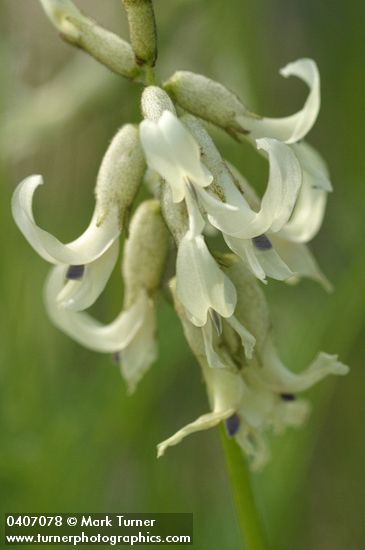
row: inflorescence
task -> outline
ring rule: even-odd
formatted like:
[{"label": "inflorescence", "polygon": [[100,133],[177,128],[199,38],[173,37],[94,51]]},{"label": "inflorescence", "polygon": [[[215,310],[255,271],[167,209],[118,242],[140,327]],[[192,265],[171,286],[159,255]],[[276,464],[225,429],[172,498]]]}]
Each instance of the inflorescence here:
[{"label": "inflorescence", "polygon": [[[35,223],[32,210],[33,193],[43,182],[41,176],[30,176],[20,183],[14,193],[12,207],[15,221],[27,240],[40,256],[53,265],[45,286],[45,303],[50,318],[57,327],[82,345],[94,351],[113,354],[131,391],[157,358],[156,315],[156,298],[163,285],[167,287],[183,327],[187,342],[201,365],[212,409],[158,445],[158,456],[191,433],[225,422],[228,434],[235,438],[250,459],[253,468],[261,468],[270,456],[264,433],[271,428],[279,434],[288,426],[300,426],[308,415],[309,404],[296,396],[329,374],[346,375],[348,368],[331,355],[321,352],[304,372],[294,373],[285,367],[279,357],[273,340],[271,320],[261,283],[266,283],[268,278],[292,282],[308,276],[329,289],[330,285],[306,245],[316,234],[322,224],[328,192],[332,189],[327,168],[319,154],[303,140],[317,118],[320,106],[320,78],[316,63],[310,59],[299,59],[280,70],[284,77],[294,76],[304,81],[310,90],[307,99],[299,113],[283,118],[262,117],[249,111],[239,98],[221,84],[198,74],[179,70],[162,86],[151,84],[157,53],[151,0],[124,0],[131,29],[131,45],[84,16],[70,0],[40,0],[49,17],[65,40],[82,48],[119,75],[145,83],[141,99],[142,120],[139,125],[126,124],[117,132],[102,160],[95,187],[95,208],[90,224],[79,238],[65,245]],[[206,129],[205,122],[211,123],[239,139],[246,139],[268,163],[269,174],[265,192],[260,198],[238,170],[223,158]],[[123,309],[113,322],[103,325],[86,312],[102,293],[118,260],[120,234],[128,228],[122,265],[124,296]],[[144,183],[153,196],[137,207],[129,224],[129,215],[139,188]],[[221,234],[227,247],[226,253],[215,253],[208,244],[212,234]],[[167,259],[176,257],[175,270],[166,284]]]}]

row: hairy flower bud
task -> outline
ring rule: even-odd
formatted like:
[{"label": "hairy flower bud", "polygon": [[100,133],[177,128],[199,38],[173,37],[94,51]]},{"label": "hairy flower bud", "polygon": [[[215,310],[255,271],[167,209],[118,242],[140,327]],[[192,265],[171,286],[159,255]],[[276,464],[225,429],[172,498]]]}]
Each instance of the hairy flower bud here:
[{"label": "hairy flower bud", "polygon": [[98,212],[98,223],[101,224],[112,208],[118,206],[120,213],[120,221],[122,225],[126,213],[131,205],[141,183],[145,169],[145,164],[144,157],[140,143],[138,128],[128,123],[120,129],[113,139],[102,161],[98,175],[95,192],[96,196]]},{"label": "hairy flower bud", "polygon": [[231,130],[242,132],[242,127],[236,122],[236,117],[246,115],[247,109],[236,95],[221,84],[201,75],[186,71],[178,71],[165,83],[164,87],[179,105],[191,113],[196,115],[227,130]]},{"label": "hairy flower bud", "polygon": [[130,303],[134,301],[136,296],[141,288],[145,289],[149,294],[153,294],[159,286],[168,251],[168,231],[161,215],[160,206],[158,200],[149,200],[142,203],[138,208],[132,219],[130,226],[129,238],[127,240],[125,246],[122,270],[126,288],[126,294],[125,307],[128,307]]},{"label": "hairy flower bud", "polygon": [[149,86],[143,90],[141,100],[141,104],[142,114],[144,118],[156,122],[158,121],[164,111],[169,111],[176,115],[175,107],[168,94],[162,89],[157,86]]},{"label": "hairy flower bud", "polygon": [[135,55],[137,64],[142,65],[154,66],[157,56],[157,44],[156,27],[153,8],[151,0],[122,0],[124,6],[126,10],[129,24],[131,42]]},{"label": "hairy flower bud", "polygon": [[83,49],[89,54],[111,70],[116,73],[129,78],[133,78],[137,76],[139,72],[138,66],[136,65],[132,48],[129,44],[118,36],[102,27],[81,13],[71,0],[40,0],[45,11],[52,22],[59,31],[63,39],[68,42]]}]

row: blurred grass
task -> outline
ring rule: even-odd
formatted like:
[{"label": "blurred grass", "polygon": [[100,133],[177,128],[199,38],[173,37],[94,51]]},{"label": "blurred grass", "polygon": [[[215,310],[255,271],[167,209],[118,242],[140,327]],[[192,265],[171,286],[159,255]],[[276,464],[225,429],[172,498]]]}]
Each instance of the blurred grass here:
[{"label": "blurred grass", "polygon": [[[17,181],[31,173],[43,173],[47,184],[37,195],[36,220],[64,239],[73,238],[86,224],[92,209],[92,191],[98,166],[112,134],[125,121],[139,121],[138,88],[114,76],[109,90],[75,117],[24,154],[16,154],[21,135],[6,135],[12,155],[1,153],[0,245],[2,254],[0,277],[1,314],[0,383],[0,505],[1,511],[194,511],[195,548],[238,549],[239,537],[217,434],[213,431],[195,435],[156,461],[155,444],[208,408],[199,371],[183,340],[182,332],[169,307],[161,303],[159,319],[160,358],[132,398],[126,395],[124,383],[109,358],[82,349],[48,324],[41,299],[42,287],[48,267],[29,247],[10,218],[10,198]],[[365,4],[359,0],[346,4],[341,1],[256,0],[155,0],[160,32],[160,76],[164,78],[177,68],[196,70],[223,81],[262,113],[276,115],[293,112],[301,104],[305,91],[300,84],[279,78],[277,69],[300,56],[313,56],[321,69],[323,103],[320,118],[308,141],[319,147],[330,166],[335,192],[330,199],[324,228],[312,246],[321,264],[336,286],[335,294],[327,296],[310,281],[292,289],[273,282],[267,290],[283,358],[292,369],[302,368],[319,348],[340,355],[353,368],[348,378],[325,382],[311,393],[314,412],[307,426],[273,441],[273,458],[268,468],[254,480],[275,550],[307,549],[362,550],[365,531],[363,520],[364,483],[363,389],[365,245],[363,241],[364,227],[363,91],[365,82],[363,30]],[[9,111],[27,88],[35,89],[54,75],[73,56],[73,50],[60,41],[34,1],[4,0],[1,4],[1,111]],[[260,188],[265,171],[251,149],[233,144],[220,133],[214,134],[224,153]],[[126,32],[118,0],[104,3],[82,0],[78,4],[115,31]],[[98,310],[106,320],[116,314],[122,290],[116,273]],[[31,25],[18,24],[31,19]]]}]

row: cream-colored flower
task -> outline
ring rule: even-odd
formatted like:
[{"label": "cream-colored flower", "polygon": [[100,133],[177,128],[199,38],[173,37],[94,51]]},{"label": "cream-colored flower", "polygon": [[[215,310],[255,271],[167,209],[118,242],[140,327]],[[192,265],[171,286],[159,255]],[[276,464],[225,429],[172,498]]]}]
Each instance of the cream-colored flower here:
[{"label": "cream-colored flower", "polygon": [[158,445],[158,457],[162,456],[168,447],[175,445],[182,441],[185,437],[193,433],[211,428],[233,415],[241,400],[243,392],[243,383],[241,379],[227,370],[219,369],[212,369],[206,368],[206,378],[208,389],[211,395],[212,411],[201,416],[199,418],[183,427],[172,436]]},{"label": "cream-colored flower", "polygon": [[[301,163],[303,174],[303,180],[297,201],[289,221],[276,233],[269,231],[265,235],[249,240],[240,240],[225,236],[225,240],[233,252],[238,255],[258,278],[265,282],[266,276],[285,280],[294,281],[299,277],[308,277],[319,282],[327,290],[331,290],[332,286],[320,269],[315,259],[306,244],[310,240],[316,235],[323,221],[328,192],[332,189],[326,164],[316,151],[307,144],[301,143],[291,147]],[[250,185],[233,166],[229,165],[230,170],[252,207],[259,208],[260,200]]]},{"label": "cream-colored flower", "polygon": [[66,244],[62,243],[54,236],[37,225],[33,213],[33,200],[36,189],[43,184],[42,176],[30,176],[20,183],[13,194],[12,203],[12,212],[16,223],[29,243],[42,258],[53,264],[68,267],[62,270],[69,284],[61,288],[58,301],[61,306],[79,310],[85,309],[94,303],[103,290],[115,265],[118,255],[118,240],[125,216],[137,192],[142,179],[145,167],[144,159],[139,142],[138,129],[131,125],[126,125],[114,137],[102,161],[96,182],[96,205],[89,225],[79,238]]},{"label": "cream-colored flower", "polygon": [[114,321],[105,325],[100,323],[87,313],[60,306],[59,297],[68,293],[67,286],[71,283],[65,283],[65,266],[57,266],[50,272],[45,289],[45,302],[48,313],[55,326],[86,348],[103,353],[110,353],[117,357],[122,373],[128,384],[130,391],[134,390],[135,386],[156,359],[157,352],[155,312],[155,295],[159,286],[166,258],[168,242],[167,230],[162,219],[158,202],[153,199],[143,203],[138,207],[130,223],[129,236],[125,245],[122,270],[125,285],[124,306]]},{"label": "cream-colored flower", "polygon": [[[236,438],[243,451],[249,457],[252,469],[260,469],[265,465],[270,455],[266,437],[267,432],[271,430],[278,434],[284,432],[286,428],[300,426],[309,415],[309,405],[305,400],[297,399],[298,394],[308,389],[329,375],[346,375],[350,369],[339,361],[336,356],[320,352],[307,369],[296,374],[287,369],[280,359],[272,339],[270,319],[267,304],[262,291],[253,275],[240,262],[232,261],[226,271],[237,288],[238,296],[235,320],[241,326],[245,326],[255,338],[256,346],[250,359],[244,352],[244,341],[233,340],[223,332],[218,347],[214,348],[212,332],[207,333],[207,326],[202,329],[192,327],[180,307],[173,285],[171,286],[175,299],[175,307],[183,325],[185,335],[202,368],[212,411],[191,422],[158,446],[158,456],[162,455],[169,446],[177,444],[189,434],[212,427],[224,420],[229,435]],[[240,344],[242,349],[239,353]]]},{"label": "cream-colored flower", "polygon": [[283,77],[296,76],[305,82],[309,88],[309,94],[303,108],[295,114],[281,118],[275,118],[263,117],[251,112],[247,107],[236,95],[221,84],[201,75],[186,71],[178,71],[165,83],[165,88],[183,109],[231,132],[243,133],[251,140],[262,138],[273,138],[291,144],[300,141],[310,130],[317,118],[320,106],[320,78],[316,63],[312,59],[304,58],[288,64],[280,72]]},{"label": "cream-colored flower", "polygon": [[[302,181],[302,175],[299,163],[291,148],[275,139],[261,139],[256,141],[258,149],[264,151],[268,157],[270,169],[269,180],[258,211],[253,210],[240,190],[234,184],[229,174],[220,178],[219,184],[223,193],[224,201],[219,201],[209,191],[199,194],[199,198],[207,212],[209,222],[225,235],[240,239],[249,239],[259,236],[268,231],[277,232],[288,222],[294,207]],[[228,210],[227,205],[234,208]]]},{"label": "cream-colored flower", "polygon": [[112,354],[117,356],[123,375],[128,383],[129,389],[133,390],[143,374],[157,358],[156,334],[154,308],[153,301],[142,288],[134,303],[128,308],[122,310],[112,323],[104,324],[99,322],[86,312],[76,311],[58,306],[57,297],[64,288],[65,273],[63,267],[58,266],[53,268],[47,280],[45,290],[45,302],[48,315],[56,327],[83,346],[93,351]]}]

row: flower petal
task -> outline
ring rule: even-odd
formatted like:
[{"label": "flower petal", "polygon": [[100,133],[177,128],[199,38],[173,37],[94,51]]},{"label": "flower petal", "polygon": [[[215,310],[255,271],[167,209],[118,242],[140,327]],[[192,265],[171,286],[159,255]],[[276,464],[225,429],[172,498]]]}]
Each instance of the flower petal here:
[{"label": "flower petal", "polygon": [[157,448],[158,450],[157,455],[159,459],[165,452],[168,447],[178,444],[187,436],[193,433],[211,428],[215,426],[232,415],[235,412],[234,409],[227,409],[227,410],[204,414],[194,421],[188,424],[178,431],[172,436],[159,444]]},{"label": "flower petal", "polygon": [[86,266],[84,276],[79,280],[69,280],[58,294],[57,299],[59,306],[76,311],[80,311],[89,308],[98,298],[104,289],[108,281],[116,263],[118,257],[119,247],[118,241],[115,241],[105,253],[100,257]]},{"label": "flower petal", "polygon": [[147,294],[143,293],[144,310],[141,314],[143,318],[142,325],[128,345],[121,351],[120,358],[120,366],[122,374],[128,384],[129,392],[132,393],[145,373],[157,359],[157,351],[155,317],[154,305],[151,299],[148,298]]},{"label": "flower petal", "polygon": [[306,390],[330,374],[339,375],[346,375],[349,371],[349,367],[338,361],[337,356],[321,352],[305,371],[298,373],[294,373],[290,371],[284,366],[271,342],[268,341],[263,351],[262,356],[263,367],[252,369],[250,375],[271,390],[278,393],[297,393]]},{"label": "flower petal", "polygon": [[65,268],[58,266],[51,270],[50,274],[46,282],[45,291],[45,303],[48,314],[55,326],[76,341],[87,348],[96,351],[110,353],[116,352],[125,348],[135,336],[142,324],[145,301],[143,293],[130,309],[124,311],[111,323],[104,325],[100,323],[88,314],[83,312],[77,312],[58,307],[57,297],[64,284],[64,280]]},{"label": "flower petal", "polygon": [[317,118],[320,106],[320,77],[316,63],[310,59],[304,58],[289,64],[280,71],[281,75],[285,77],[295,76],[303,80],[310,87],[310,92],[302,109],[293,115],[281,118],[260,118],[255,115],[241,115],[237,117],[237,122],[241,125],[244,130],[249,132],[253,138],[267,137],[271,137],[287,143],[294,143],[302,139],[311,129]]},{"label": "flower petal", "polygon": [[167,143],[168,142],[174,153],[176,162],[182,167],[182,169],[191,179],[193,184],[205,187],[211,183],[213,178],[209,171],[202,163],[200,157],[200,147],[186,127],[174,114],[168,111],[164,111],[158,122]]},{"label": "flower petal", "polygon": [[315,148],[303,141],[299,143],[291,145],[291,149],[293,150],[299,161],[303,171],[307,172],[311,180],[311,186],[329,192],[333,191],[328,167],[325,161]]},{"label": "flower petal", "polygon": [[[211,224],[226,234],[237,238],[248,239],[258,236],[270,230],[277,232],[283,225],[287,223],[292,213],[302,181],[302,174],[299,162],[295,154],[290,147],[274,139],[261,139],[256,141],[258,149],[264,150],[268,155],[270,170],[269,179],[266,190],[261,202],[260,210],[256,212],[251,209],[243,195],[234,184],[232,180],[226,180],[221,183],[225,198],[225,202],[220,204],[216,199],[212,200],[207,193],[200,193],[203,202]],[[235,207],[231,212],[228,207]]]},{"label": "flower petal", "polygon": [[278,280],[287,280],[294,276],[294,272],[290,268],[283,260],[280,256],[275,248],[265,251],[255,250],[256,256],[266,275],[271,278]]},{"label": "flower petal", "polygon": [[219,268],[209,251],[202,236],[193,236],[188,231],[181,241],[178,249],[177,262],[177,296],[187,311],[193,323],[197,326],[202,326],[206,324],[208,310],[212,308],[223,317],[230,317],[233,313],[236,302],[236,292],[234,286],[225,274]]},{"label": "flower petal", "polygon": [[292,277],[294,274],[288,266],[282,259],[276,250],[272,248],[265,250],[260,250],[256,249],[251,240],[241,239],[224,235],[224,239],[231,250],[242,259],[245,264],[259,280],[266,283],[266,276],[279,280],[286,280]]},{"label": "flower petal", "polygon": [[202,328],[203,339],[204,343],[204,347],[207,359],[208,365],[212,368],[217,368],[226,369],[228,365],[224,362],[223,362],[218,353],[214,350],[213,339],[212,324],[209,319],[206,324]]},{"label": "flower petal", "polygon": [[147,120],[142,121],[140,128],[141,141],[149,167],[159,173],[171,186],[174,202],[180,202],[186,195],[186,184],[190,179],[193,184],[204,187],[211,183],[212,177],[209,171],[205,168],[200,159],[200,148],[190,133],[174,114],[168,111],[164,111],[158,122]]},{"label": "flower petal", "polygon": [[15,221],[25,237],[38,254],[47,261],[56,264],[78,265],[90,263],[100,257],[112,244],[118,238],[120,231],[117,209],[114,209],[101,225],[97,226],[97,216],[95,212],[87,229],[79,238],[67,244],[62,243],[52,235],[36,225],[33,215],[32,206],[33,195],[37,187],[43,184],[42,176],[36,175],[27,178],[20,183],[13,194],[12,203],[12,210]]},{"label": "flower petal", "polygon": [[[245,198],[232,181],[225,179],[220,182],[225,198],[225,203],[220,200],[207,190],[201,190],[199,193],[199,198],[207,213],[208,219],[212,226],[225,233],[231,235],[239,234],[248,227],[246,231],[249,236],[252,232],[251,227],[258,214],[250,208]],[[253,231],[255,234],[256,227]]]},{"label": "flower petal", "polygon": [[287,224],[283,226],[280,232],[280,236],[296,242],[307,242],[313,238],[319,230],[322,224],[327,200],[327,194],[332,188],[329,179],[327,166],[317,152],[307,144],[303,143],[292,147],[301,164],[303,171],[303,183],[291,218]]},{"label": "flower petal", "polygon": [[246,357],[247,359],[251,359],[253,355],[253,351],[256,343],[256,339],[238,320],[233,314],[232,316],[226,319],[227,322],[237,333],[240,336],[242,344],[244,348]]},{"label": "flower petal", "polygon": [[140,134],[141,142],[146,158],[147,163],[149,168],[157,172],[170,185],[174,202],[179,202],[184,199],[186,191],[186,184],[183,173],[168,142],[165,141],[164,136],[158,124],[149,120],[143,120],[140,125]]},{"label": "flower petal", "polygon": [[293,401],[287,402],[282,401],[278,403],[274,409],[271,420],[275,434],[283,433],[288,426],[295,427],[300,427],[308,418],[310,411],[310,404],[304,400],[297,400]]},{"label": "flower petal", "polygon": [[237,442],[248,457],[250,461],[250,466],[253,471],[257,471],[262,469],[266,465],[270,458],[270,453],[268,445],[262,433],[255,429],[253,429],[246,425],[243,425],[240,429],[235,437]]},{"label": "flower petal", "polygon": [[327,292],[331,292],[333,288],[332,284],[327,278],[318,265],[316,260],[307,245],[303,243],[291,242],[276,235],[271,236],[274,246],[281,258],[296,275],[293,279],[287,282],[296,282],[296,277],[305,277],[310,278],[320,283]]},{"label": "flower petal", "polygon": [[263,386],[258,384],[251,384],[246,389],[243,397],[241,406],[238,413],[244,422],[252,429],[261,431],[265,431],[272,427],[276,433],[281,433],[289,426],[298,426],[302,424],[307,417],[309,412],[309,404],[305,401],[301,400],[285,401],[280,396]]},{"label": "flower petal", "polygon": [[197,236],[201,234],[204,230],[206,223],[200,211],[197,201],[195,197],[195,192],[192,184],[188,183],[188,192],[185,198],[188,213],[189,221],[189,231],[192,236]]},{"label": "flower petal", "polygon": [[[238,369],[233,362],[232,359],[225,349],[218,346],[217,344],[217,352],[214,346],[214,340],[211,321],[209,320],[202,328],[204,347],[209,367],[213,368],[226,369],[232,368],[234,370]],[[240,323],[234,315],[233,315],[225,320],[239,336],[247,359],[251,359],[253,355],[253,351],[255,346],[256,340],[254,336]]]},{"label": "flower petal", "polygon": [[293,210],[302,182],[302,173],[300,165],[296,157],[291,148],[276,140],[272,139],[261,139],[256,141],[258,149],[265,150],[269,157],[270,169],[269,180],[266,191],[262,199],[260,213],[263,219],[267,218],[269,221],[268,229],[274,232],[278,231],[289,219]]},{"label": "flower petal", "polygon": [[220,369],[209,369],[206,373],[206,381],[213,405],[213,412],[202,415],[198,419],[182,428],[172,436],[158,445],[158,458],[163,455],[167,447],[177,444],[189,434],[216,426],[220,422],[226,419],[232,415],[238,407],[242,396],[244,384],[239,374],[234,374],[226,370]]}]

